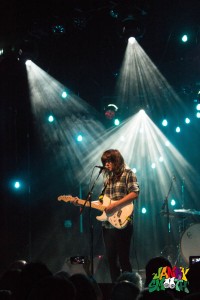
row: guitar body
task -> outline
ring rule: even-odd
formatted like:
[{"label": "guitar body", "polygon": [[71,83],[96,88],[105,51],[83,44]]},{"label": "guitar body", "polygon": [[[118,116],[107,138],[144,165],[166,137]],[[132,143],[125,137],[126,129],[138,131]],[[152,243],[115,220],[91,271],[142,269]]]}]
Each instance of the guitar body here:
[{"label": "guitar body", "polygon": [[133,203],[128,204],[123,207],[118,211],[112,214],[106,214],[105,209],[108,206],[115,201],[109,200],[111,199],[105,196],[103,198],[103,203],[100,203],[99,200],[95,201],[93,201],[90,203],[76,197],[72,197],[71,195],[63,195],[58,197],[58,200],[61,201],[61,200],[65,202],[72,202],[76,204],[76,205],[90,207],[101,211],[102,213],[101,215],[96,217],[97,220],[103,222],[103,221],[107,221],[117,229],[121,229],[125,228],[130,220],[130,216],[132,215],[134,207]]},{"label": "guitar body", "polygon": [[[116,228],[118,229],[122,229],[125,228],[130,220],[130,216],[132,215],[134,207],[132,202],[111,215],[107,215],[104,210],[103,214],[95,218],[99,221],[107,221],[111,224]],[[110,200],[108,197],[104,196],[103,199],[103,206],[107,207],[107,206],[115,201]]]}]

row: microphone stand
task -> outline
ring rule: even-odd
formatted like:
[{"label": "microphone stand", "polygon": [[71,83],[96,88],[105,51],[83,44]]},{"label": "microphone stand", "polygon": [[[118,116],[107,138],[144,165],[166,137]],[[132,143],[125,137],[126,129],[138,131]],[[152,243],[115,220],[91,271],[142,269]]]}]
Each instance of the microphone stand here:
[{"label": "microphone stand", "polygon": [[[170,249],[170,243],[171,239],[170,241],[171,225],[170,220],[169,205],[168,201],[169,195],[171,191],[173,185],[173,181],[176,179],[174,175],[171,180],[171,181],[168,192],[164,200],[161,208],[161,212],[162,214],[167,216],[167,226],[168,230],[166,231],[168,231],[167,238],[168,252]],[[170,256],[169,254],[168,257]]]},{"label": "microphone stand", "polygon": [[91,274],[93,277],[94,273],[94,264],[93,260],[94,258],[93,243],[94,239],[93,236],[94,236],[93,232],[94,230],[91,218],[91,206],[92,196],[93,190],[99,177],[103,170],[103,168],[101,168],[95,180],[94,181],[92,186],[87,195],[85,202],[83,206],[80,214],[82,214],[83,210],[86,205],[86,204],[88,201],[90,205],[89,208],[89,219],[90,237],[90,252],[91,270]]}]

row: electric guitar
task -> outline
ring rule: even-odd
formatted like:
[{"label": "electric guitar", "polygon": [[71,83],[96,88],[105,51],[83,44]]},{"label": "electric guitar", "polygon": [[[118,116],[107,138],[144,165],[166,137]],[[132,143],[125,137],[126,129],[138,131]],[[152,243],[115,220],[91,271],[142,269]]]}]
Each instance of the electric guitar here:
[{"label": "electric guitar", "polygon": [[103,203],[101,204],[98,200],[96,201],[92,201],[91,203],[87,202],[85,204],[85,200],[79,199],[78,197],[74,197],[70,195],[62,195],[58,197],[58,201],[71,202],[75,202],[77,205],[82,206],[90,207],[98,210],[102,212],[102,215],[98,216],[96,216],[96,219],[100,221],[107,221],[111,223],[114,227],[118,229],[122,229],[125,228],[131,217],[130,217],[133,211],[134,207],[133,203],[130,203],[126,205],[119,210],[112,214],[107,215],[105,211],[105,208],[109,205],[115,201],[110,200],[108,197],[104,196],[103,199]]}]

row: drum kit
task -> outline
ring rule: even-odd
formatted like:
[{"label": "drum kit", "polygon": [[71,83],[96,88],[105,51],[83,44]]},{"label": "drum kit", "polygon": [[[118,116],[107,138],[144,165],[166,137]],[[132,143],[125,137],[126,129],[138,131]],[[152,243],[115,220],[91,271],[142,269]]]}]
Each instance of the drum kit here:
[{"label": "drum kit", "polygon": [[171,219],[173,218],[177,218],[185,224],[186,224],[185,220],[191,220],[192,217],[192,219],[191,223],[189,222],[188,221],[189,225],[186,225],[187,229],[185,229],[183,225],[181,230],[179,230],[180,234],[179,257],[181,254],[181,256],[186,264],[187,265],[189,265],[190,259],[190,257],[196,256],[200,256],[200,223],[198,223],[198,218],[195,218],[199,216],[200,216],[200,211],[198,211],[194,209],[174,209],[174,211],[172,212],[162,212],[162,215]]}]

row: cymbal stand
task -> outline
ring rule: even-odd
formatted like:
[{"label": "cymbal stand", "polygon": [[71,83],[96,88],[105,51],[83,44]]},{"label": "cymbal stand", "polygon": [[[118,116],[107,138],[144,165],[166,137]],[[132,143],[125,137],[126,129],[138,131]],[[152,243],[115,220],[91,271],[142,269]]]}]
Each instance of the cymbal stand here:
[{"label": "cymbal stand", "polygon": [[166,213],[167,217],[167,219],[168,233],[172,232],[171,231],[171,226],[169,214],[169,207],[168,198],[171,191],[173,184],[173,182],[175,179],[174,175],[171,180],[168,192],[163,202],[161,210],[162,212]]},{"label": "cymbal stand", "polygon": [[[178,253],[177,258],[175,262],[175,264],[180,263],[180,262],[183,263],[181,260],[181,241],[182,233],[184,232],[185,228],[185,222],[186,218],[181,218],[183,219],[179,221],[178,232],[179,230],[179,239],[180,241],[178,245]],[[185,181],[183,177],[182,181],[181,190],[181,208],[184,209],[185,203]]]},{"label": "cymbal stand", "polygon": [[[181,206],[183,210],[185,206],[185,180],[183,177],[182,181],[181,190]],[[185,220],[184,217],[181,226],[182,224],[182,231],[185,230]]]}]

